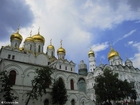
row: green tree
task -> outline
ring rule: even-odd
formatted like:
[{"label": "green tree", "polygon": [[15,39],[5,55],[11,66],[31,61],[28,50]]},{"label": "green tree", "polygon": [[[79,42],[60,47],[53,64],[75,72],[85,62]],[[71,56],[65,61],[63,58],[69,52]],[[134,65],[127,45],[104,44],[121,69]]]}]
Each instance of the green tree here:
[{"label": "green tree", "polygon": [[52,76],[51,78],[52,72],[52,68],[51,68],[47,66],[48,67],[39,68],[41,69],[36,69],[36,74],[37,74],[32,81],[32,90],[31,91],[27,93],[28,98],[26,102],[26,105],[28,105],[29,100],[32,98],[32,99],[36,99],[37,101],[38,97],[42,97],[42,95],[47,93],[46,89],[48,88],[48,84],[49,86],[52,82]]},{"label": "green tree", "polygon": [[65,87],[64,80],[63,82],[62,78],[57,79],[59,80],[54,81],[54,82],[51,95],[52,95],[52,100],[53,104],[62,105],[64,105],[66,103],[67,99],[67,91]]},{"label": "green tree", "polygon": [[126,80],[123,81],[118,79],[118,75],[117,73],[113,73],[111,70],[105,69],[107,70],[104,70],[103,74],[98,76],[97,78],[96,76],[95,82],[96,82],[94,87],[96,96],[97,96],[97,102],[105,102],[109,101],[109,104],[111,100],[115,101],[122,100],[126,98],[130,97],[130,94],[135,91],[133,89],[130,85]]},{"label": "green tree", "polygon": [[[2,71],[0,74],[1,86],[0,91],[0,95],[1,93],[4,99],[3,101],[8,102],[12,102],[19,97],[15,96],[14,95],[11,91],[13,90],[12,87],[13,85],[11,81],[10,82],[10,78],[7,72],[8,71]],[[8,105],[12,105],[10,104],[5,104]]]}]

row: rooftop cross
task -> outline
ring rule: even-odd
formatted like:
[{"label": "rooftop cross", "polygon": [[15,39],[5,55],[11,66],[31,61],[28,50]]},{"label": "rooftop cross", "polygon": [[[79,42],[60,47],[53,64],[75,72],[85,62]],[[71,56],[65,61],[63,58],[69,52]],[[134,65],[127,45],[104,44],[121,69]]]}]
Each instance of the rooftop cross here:
[{"label": "rooftop cross", "polygon": [[60,42],[61,48],[62,46],[62,40],[63,42],[62,38]]},{"label": "rooftop cross", "polygon": [[30,32],[30,38],[32,35],[32,29]]},{"label": "rooftop cross", "polygon": [[52,38],[50,41],[50,45],[52,45]]}]

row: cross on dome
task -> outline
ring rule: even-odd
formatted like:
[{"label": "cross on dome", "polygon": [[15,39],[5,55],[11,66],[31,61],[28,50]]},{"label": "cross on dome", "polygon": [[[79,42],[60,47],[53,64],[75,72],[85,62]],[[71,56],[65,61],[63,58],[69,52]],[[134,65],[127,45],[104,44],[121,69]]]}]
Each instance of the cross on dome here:
[{"label": "cross on dome", "polygon": [[60,42],[61,48],[62,46],[62,40],[63,42],[62,38]]},{"label": "cross on dome", "polygon": [[38,29],[38,34],[40,34],[40,26]]},{"label": "cross on dome", "polygon": [[32,29],[30,32],[30,38],[32,35]]},{"label": "cross on dome", "polygon": [[17,33],[19,33],[20,27],[20,23],[18,26]]},{"label": "cross on dome", "polygon": [[50,41],[50,45],[52,45],[52,38]]}]

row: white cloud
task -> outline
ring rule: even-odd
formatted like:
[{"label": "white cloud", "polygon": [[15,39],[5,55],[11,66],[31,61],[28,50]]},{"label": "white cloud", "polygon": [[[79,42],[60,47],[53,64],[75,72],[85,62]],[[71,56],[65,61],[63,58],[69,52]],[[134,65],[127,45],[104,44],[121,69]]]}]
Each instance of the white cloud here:
[{"label": "white cloud", "polygon": [[105,0],[105,2],[102,2],[102,0],[94,1],[96,0],[87,0],[87,3],[85,3],[83,11],[87,11],[82,15],[84,21],[83,21],[87,26],[96,27],[97,27],[104,30],[104,29],[108,29],[108,28],[110,29],[114,27],[114,26],[123,22],[124,21],[131,20],[140,19],[140,16],[138,11],[132,11],[129,5],[128,5],[126,0],[114,1],[113,1],[115,5],[117,4],[116,8],[114,10],[114,5],[111,4],[110,0]]},{"label": "white cloud", "polygon": [[120,38],[117,39],[113,44],[117,43],[119,41],[124,39],[125,38],[126,38],[131,35],[137,30],[135,29],[133,30],[132,30],[128,33],[124,35]]},{"label": "white cloud", "polygon": [[93,45],[92,46],[92,50],[96,52],[99,52],[106,49],[107,47],[108,49],[109,44],[108,46],[108,42],[106,42],[99,44],[100,43]]},{"label": "white cloud", "polygon": [[129,41],[128,44],[129,45],[133,44],[134,42],[133,41]]},{"label": "white cloud", "polygon": [[134,57],[132,59],[134,66],[140,68],[140,42],[138,43],[134,43],[132,46],[136,48],[138,52],[134,54]]}]

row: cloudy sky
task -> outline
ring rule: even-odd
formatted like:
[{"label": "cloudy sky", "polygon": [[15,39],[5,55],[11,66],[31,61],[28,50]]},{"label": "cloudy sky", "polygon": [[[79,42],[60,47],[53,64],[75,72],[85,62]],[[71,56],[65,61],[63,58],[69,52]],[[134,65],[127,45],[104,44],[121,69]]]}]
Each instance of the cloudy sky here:
[{"label": "cloudy sky", "polygon": [[95,53],[97,65],[101,62],[108,65],[108,60],[107,56],[110,50],[110,42],[114,49],[118,51],[124,63],[125,59],[126,61],[126,56],[133,61],[135,67],[140,68],[140,0],[39,0],[41,1],[33,0],[0,0],[0,42],[0,46],[4,46],[10,44],[10,35],[16,31],[20,23],[20,34],[24,37],[23,43],[26,37],[30,36],[30,32],[32,29],[32,35],[36,34],[38,33],[38,29],[40,26],[40,34],[44,36],[45,38],[44,52],[46,52],[46,48],[49,44],[51,39],[56,51],[60,46],[60,40],[63,39],[63,46],[66,51],[66,57],[69,61],[72,60],[78,65],[81,60],[84,60],[87,65],[88,63],[88,51],[92,48]]}]

